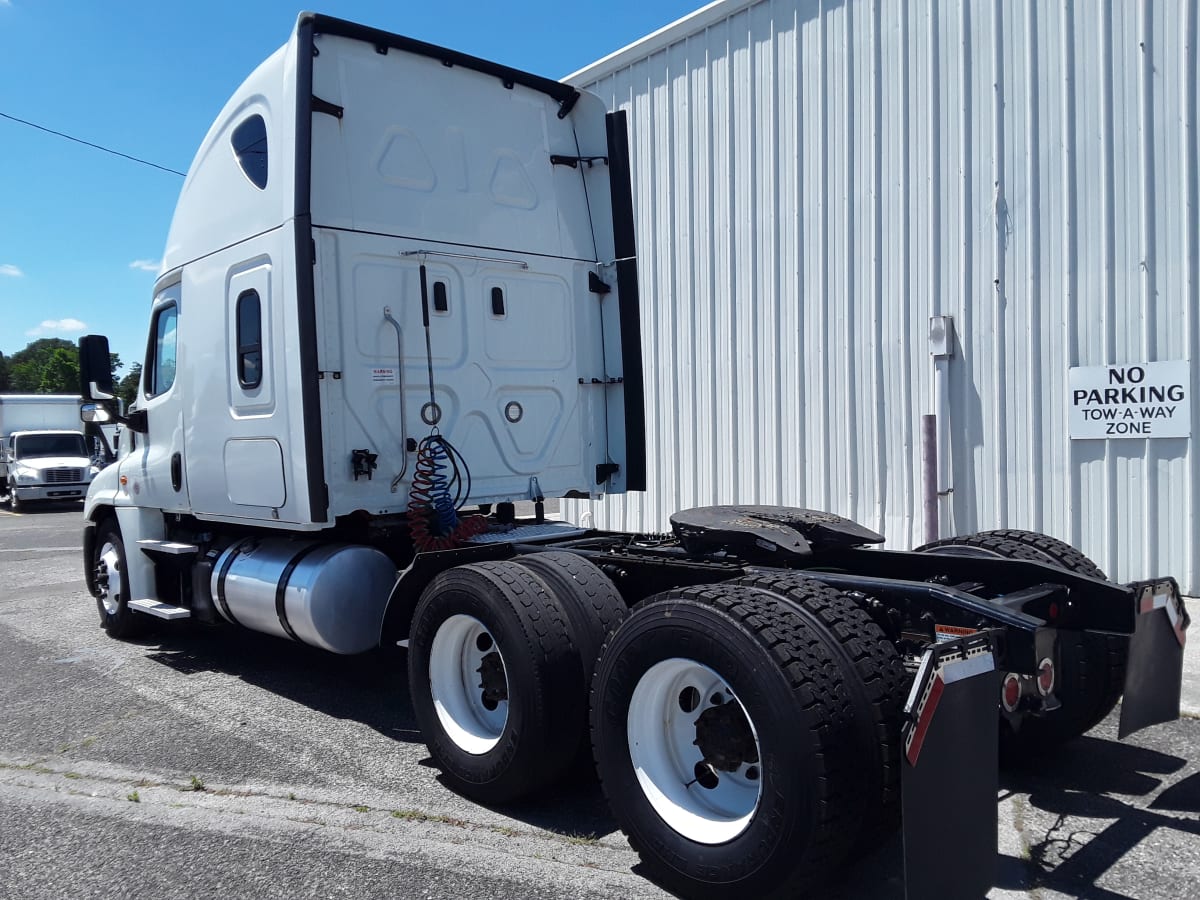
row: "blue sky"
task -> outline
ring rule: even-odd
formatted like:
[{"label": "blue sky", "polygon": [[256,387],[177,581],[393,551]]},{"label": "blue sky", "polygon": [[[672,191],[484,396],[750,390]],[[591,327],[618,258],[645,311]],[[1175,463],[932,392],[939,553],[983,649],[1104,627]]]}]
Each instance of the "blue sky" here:
[{"label": "blue sky", "polygon": [[[260,61],[286,41],[301,6],[280,0],[215,0],[186,4],[165,0],[0,0],[0,112],[184,172],[198,145],[227,98]],[[0,118],[0,352],[10,355],[38,337],[61,337],[74,341],[83,333],[106,333],[127,367],[143,355],[152,286],[182,179]],[[537,0],[456,3],[384,2],[380,0],[331,0],[309,8],[559,78],[701,7],[701,0],[614,0],[577,4]]]}]

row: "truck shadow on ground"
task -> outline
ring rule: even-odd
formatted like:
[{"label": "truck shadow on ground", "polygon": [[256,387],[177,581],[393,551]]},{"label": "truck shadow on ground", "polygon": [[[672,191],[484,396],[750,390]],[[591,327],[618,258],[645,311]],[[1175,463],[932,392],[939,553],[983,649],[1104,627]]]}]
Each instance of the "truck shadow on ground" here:
[{"label": "truck shadow on ground", "polygon": [[[1200,834],[1200,772],[1174,779],[1188,764],[1187,760],[1169,753],[1087,735],[1061,748],[1058,754],[1038,764],[1002,773],[1001,786],[1014,793],[1028,795],[1029,814],[1023,830],[1028,844],[1029,859],[1002,869],[999,887],[1017,889],[1047,888],[1073,897],[1119,900],[1143,896],[1144,883],[1130,883],[1134,893],[1123,893],[1117,886],[1134,875],[1104,876],[1127,859],[1126,869],[1140,869],[1137,846],[1157,831],[1156,839],[1192,843]],[[1188,728],[1184,721],[1163,728]],[[1113,886],[1100,885],[1102,879],[1110,881]]]},{"label": "truck shadow on ground", "polygon": [[6,499],[0,500],[0,512],[21,516],[28,515],[35,515],[81,511],[83,507],[82,502],[77,500],[57,501],[53,500],[32,502],[27,501],[21,504],[17,510],[13,510],[10,501]]},{"label": "truck shadow on ground", "polygon": [[[1046,888],[1072,896],[1116,900],[1137,896],[1097,885],[1097,881],[1157,829],[1173,829],[1192,840],[1200,837],[1200,772],[1169,783],[1188,763],[1181,756],[1087,735],[1063,747],[1058,754],[1034,765],[1001,771],[1001,803],[1015,795],[1027,795],[1031,814],[1021,825],[1029,857],[999,856],[997,889],[1020,891]],[[162,630],[145,643],[148,658],[185,674],[213,671],[229,675],[303,705],[320,714],[364,723],[388,739],[423,745],[409,699],[406,652],[398,649],[344,657],[252,632],[196,626]],[[587,841],[617,832],[599,785],[586,760],[580,762],[567,780],[547,795],[498,808],[506,816],[568,837]],[[903,844],[898,832],[857,858],[821,894],[828,900],[904,897]],[[646,876],[640,864],[633,871]],[[433,767],[428,757],[420,764]]]},{"label": "truck shadow on ground", "polygon": [[[185,675],[203,672],[220,672],[302,705],[321,715],[358,722],[395,741],[424,745],[409,699],[406,652],[398,648],[353,656],[340,656],[310,647],[240,629],[214,628],[190,623],[186,626],[161,628],[144,642],[146,657]],[[581,760],[562,784],[543,796],[496,809],[509,817],[574,839],[587,840],[602,837],[617,831],[589,762]],[[420,764],[434,767],[428,757]]]},{"label": "truck shadow on ground", "polygon": [[147,658],[187,675],[202,672],[219,672],[288,699],[329,717],[358,721],[393,739],[409,743],[423,743],[408,698],[406,657],[403,651],[380,651],[354,656],[341,656],[296,643],[241,629],[184,624],[160,627],[146,639]]}]

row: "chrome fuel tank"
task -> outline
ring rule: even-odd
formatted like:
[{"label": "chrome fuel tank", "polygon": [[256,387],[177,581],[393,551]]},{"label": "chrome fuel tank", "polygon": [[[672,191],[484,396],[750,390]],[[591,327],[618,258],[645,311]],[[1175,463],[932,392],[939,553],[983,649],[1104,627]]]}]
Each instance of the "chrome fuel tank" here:
[{"label": "chrome fuel tank", "polygon": [[385,608],[398,571],[386,555],[370,546],[251,537],[233,544],[221,554],[214,568],[211,584],[214,603],[224,619],[250,629],[288,638],[340,654],[362,653],[377,646]]}]

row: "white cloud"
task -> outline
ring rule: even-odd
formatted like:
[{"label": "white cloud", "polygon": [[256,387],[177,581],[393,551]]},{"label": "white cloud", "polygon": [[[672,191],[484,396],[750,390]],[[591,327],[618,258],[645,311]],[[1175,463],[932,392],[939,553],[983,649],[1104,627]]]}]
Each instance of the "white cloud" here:
[{"label": "white cloud", "polygon": [[84,332],[87,328],[86,322],[70,317],[57,320],[43,320],[38,327],[28,330],[25,335],[34,337],[41,336],[51,332],[74,333]]},{"label": "white cloud", "polygon": [[130,263],[129,266],[132,269],[154,273],[157,273],[161,267],[161,262],[156,260],[138,259]]},{"label": "white cloud", "polygon": [[[20,268],[12,264],[0,264],[0,276],[14,277],[23,277],[24,274]],[[0,0],[0,4],[4,4],[4,0]]]}]

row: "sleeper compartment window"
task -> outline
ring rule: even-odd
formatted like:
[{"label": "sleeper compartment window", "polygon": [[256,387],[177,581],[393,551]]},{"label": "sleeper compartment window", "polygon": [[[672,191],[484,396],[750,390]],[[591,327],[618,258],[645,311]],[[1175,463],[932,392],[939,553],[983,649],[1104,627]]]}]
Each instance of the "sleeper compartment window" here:
[{"label": "sleeper compartment window", "polygon": [[254,115],[242,122],[233,132],[231,142],[238,163],[247,178],[259,189],[264,189],[268,179],[268,149],[265,122],[261,115]]},{"label": "sleeper compartment window", "polygon": [[262,351],[261,302],[256,290],[246,290],[238,296],[236,307],[236,316],[237,372],[239,383],[244,389],[254,389],[262,383]]}]

